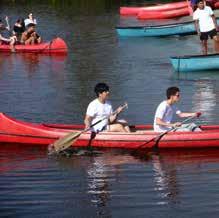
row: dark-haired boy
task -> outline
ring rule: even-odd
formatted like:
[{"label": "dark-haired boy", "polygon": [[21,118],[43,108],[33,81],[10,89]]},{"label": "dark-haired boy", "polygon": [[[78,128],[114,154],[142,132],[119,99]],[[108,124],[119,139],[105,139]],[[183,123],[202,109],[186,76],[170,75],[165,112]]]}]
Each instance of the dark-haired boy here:
[{"label": "dark-haired boy", "polygon": [[[110,119],[105,119],[96,125],[92,128],[92,131],[97,132],[102,131],[123,132],[130,132],[129,126],[128,125],[126,121],[122,120],[123,121],[117,120],[117,114],[112,114],[113,112],[111,102],[108,100],[109,96],[109,87],[107,84],[103,83],[99,83],[95,86],[94,91],[98,97],[92,101],[88,106],[84,122],[85,124],[85,128],[88,128],[93,124],[98,121],[103,119],[104,118],[108,118]],[[116,110],[119,114],[123,109],[124,108],[120,107]]]},{"label": "dark-haired boy", "polygon": [[172,119],[174,114],[177,114],[179,117],[184,118],[196,116],[198,117],[202,114],[199,112],[193,113],[181,112],[175,105],[180,99],[180,91],[178,87],[169,87],[166,92],[167,100],[165,100],[159,104],[156,111],[154,119],[154,131],[158,132],[162,132],[170,130],[171,128],[175,128],[178,127],[176,131],[200,131],[200,129],[193,123],[187,124],[183,124],[179,122],[172,123]]}]

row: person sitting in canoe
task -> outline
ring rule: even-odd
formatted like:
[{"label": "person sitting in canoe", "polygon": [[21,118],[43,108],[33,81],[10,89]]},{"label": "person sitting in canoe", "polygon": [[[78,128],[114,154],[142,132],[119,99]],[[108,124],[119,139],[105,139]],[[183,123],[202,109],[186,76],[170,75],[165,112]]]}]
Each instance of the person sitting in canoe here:
[{"label": "person sitting in canoe", "polygon": [[22,34],[25,30],[25,27],[23,19],[20,18],[18,19],[17,20],[13,27],[13,33],[17,38],[19,42],[21,39]]},{"label": "person sitting in canoe", "polygon": [[[4,25],[3,21],[0,18],[0,45],[10,45],[11,51],[14,52],[15,52],[15,44],[17,40],[16,36],[11,36],[9,35],[10,31],[10,25],[9,27],[8,17],[6,16],[5,18],[7,25]],[[5,36],[5,35],[7,31],[7,36]]]},{"label": "person sitting in canoe", "polygon": [[35,24],[29,24],[26,31],[22,33],[21,39],[21,43],[27,45],[29,45],[38,44],[42,42],[42,38],[37,34],[35,28]]},{"label": "person sitting in canoe", "polygon": [[218,30],[216,19],[212,10],[209,6],[205,6],[204,2],[203,0],[199,0],[197,4],[198,8],[195,11],[193,15],[193,19],[195,22],[195,26],[197,33],[199,36],[201,41],[202,49],[202,53],[205,55],[207,55],[208,51],[208,47],[207,43],[208,37],[209,37],[214,40],[214,42],[215,52],[219,52],[219,38],[217,34],[217,30]]},{"label": "person sitting in canoe", "polygon": [[181,112],[175,105],[180,99],[180,91],[178,87],[169,87],[166,92],[167,100],[162,101],[157,108],[156,111],[154,119],[154,131],[159,132],[163,132],[168,131],[172,128],[174,128],[174,131],[201,131],[201,130],[198,126],[193,123],[183,124],[180,122],[172,122],[173,115],[176,114],[180,117],[182,118],[191,117],[198,117],[202,114],[199,112],[191,113],[185,112]]},{"label": "person sitting in canoe", "polygon": [[34,18],[32,13],[31,13],[27,16],[29,17],[24,20],[25,27],[28,27],[29,24],[32,24],[37,25],[37,22],[35,18]]},{"label": "person sitting in canoe", "polygon": [[[118,113],[113,113],[112,108],[110,101],[108,101],[109,95],[109,87],[107,84],[103,83],[99,83],[95,86],[94,90],[97,96],[97,98],[92,101],[88,106],[86,113],[86,115],[84,121],[85,125],[85,129],[89,128],[90,126],[100,120],[102,120],[101,122],[92,127],[92,131],[97,132],[103,131],[122,132],[130,132],[129,126],[125,120],[117,120],[117,116],[123,109],[124,108],[120,106],[116,111]],[[108,118],[106,119],[103,118]]]}]

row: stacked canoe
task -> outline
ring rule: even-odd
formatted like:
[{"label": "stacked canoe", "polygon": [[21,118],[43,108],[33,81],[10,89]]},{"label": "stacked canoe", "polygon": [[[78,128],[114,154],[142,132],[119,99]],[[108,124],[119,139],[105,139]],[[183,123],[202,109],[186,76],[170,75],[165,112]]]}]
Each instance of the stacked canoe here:
[{"label": "stacked canoe", "polygon": [[182,16],[189,15],[191,11],[190,5],[185,1],[181,2],[169,3],[167,4],[159,5],[144,7],[120,7],[120,14],[123,15],[133,15],[137,16],[138,19],[164,19],[177,17]]},{"label": "stacked canoe", "polygon": [[[168,19],[180,17],[189,15],[193,12],[191,7],[189,1],[184,1],[180,2],[176,2],[165,4],[152,6],[144,7],[120,7],[120,15],[131,16],[137,16],[138,19]],[[219,8],[219,4],[218,2],[214,4],[214,8]]]}]

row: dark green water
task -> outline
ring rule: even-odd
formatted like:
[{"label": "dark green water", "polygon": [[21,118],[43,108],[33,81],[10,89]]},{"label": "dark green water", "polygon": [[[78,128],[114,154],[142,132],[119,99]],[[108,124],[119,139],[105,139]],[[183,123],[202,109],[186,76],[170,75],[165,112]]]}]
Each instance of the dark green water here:
[{"label": "dark green water", "polygon": [[[179,106],[182,110],[193,111],[202,111],[203,115],[197,122],[198,124],[219,123],[217,106],[219,101],[219,71],[175,74],[169,61],[169,56],[201,53],[198,36],[158,38],[118,38],[114,27],[118,25],[145,24],[151,22],[139,21],[132,17],[119,17],[119,6],[126,5],[143,5],[145,1],[66,1],[50,1],[0,1],[0,17],[8,15],[12,24],[18,17],[26,17],[30,11],[34,14],[38,22],[38,30],[45,41],[49,40],[57,36],[61,37],[67,42],[69,51],[67,56],[55,56],[20,54],[0,54],[0,89],[1,97],[0,101],[1,111],[16,118],[33,122],[66,123],[82,123],[87,104],[94,98],[93,88],[96,83],[102,81],[107,82],[111,89],[111,99],[115,107],[127,101],[130,108],[121,115],[131,123],[152,123],[155,108],[165,97],[165,91],[167,87],[175,85],[180,87],[182,94],[182,100]],[[0,216],[5,217],[184,217],[218,217],[218,207],[219,191],[218,186],[219,150],[161,152],[160,155],[149,155],[143,159],[133,156],[127,151],[106,151],[94,157],[80,156],[69,158],[49,158],[44,147],[20,147],[16,145],[1,145],[0,154]]]}]

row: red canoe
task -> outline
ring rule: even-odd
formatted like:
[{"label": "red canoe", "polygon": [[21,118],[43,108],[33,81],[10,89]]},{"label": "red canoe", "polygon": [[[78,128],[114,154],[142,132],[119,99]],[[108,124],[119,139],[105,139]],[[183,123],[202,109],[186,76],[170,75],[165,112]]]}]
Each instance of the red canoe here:
[{"label": "red canoe", "polygon": [[[72,131],[74,132],[82,130],[83,126],[81,125],[38,124],[30,123],[19,121],[9,117],[2,113],[0,113],[0,140],[1,144],[6,143],[14,143],[31,145],[47,145],[54,142],[54,141]],[[96,135],[95,139],[92,140],[91,145],[95,147],[134,149],[141,147],[142,148],[150,148],[154,145],[154,141],[147,143],[150,140],[159,135],[160,134],[151,130],[151,126],[132,126],[133,132],[129,133],[102,132]],[[200,148],[219,147],[219,125],[215,125],[213,126],[200,126],[203,131],[199,132],[171,132],[162,137],[158,144],[159,148]],[[82,134],[74,144],[75,147],[86,147],[90,138],[90,131]]]},{"label": "red canoe", "polygon": [[216,2],[214,5],[215,10],[216,9],[219,9],[219,2]]},{"label": "red canoe", "polygon": [[189,8],[187,6],[186,8],[176,9],[175,10],[163,11],[150,12],[143,10],[140,11],[137,16],[138,19],[167,19],[179,17],[184,16],[186,16],[190,14]]},{"label": "red canoe", "polygon": [[[15,47],[16,53],[20,52],[25,53],[34,53],[55,54],[63,54],[67,53],[67,46],[65,42],[60,38],[56,38],[48,42],[32,45],[15,45]],[[11,52],[10,46],[8,45],[0,45],[0,52]]]},{"label": "red canoe", "polygon": [[178,9],[188,7],[188,3],[185,1],[181,2],[171,3],[165,4],[152,6],[144,7],[120,7],[120,14],[123,15],[136,15],[142,10],[154,12],[159,11],[166,11]]}]

